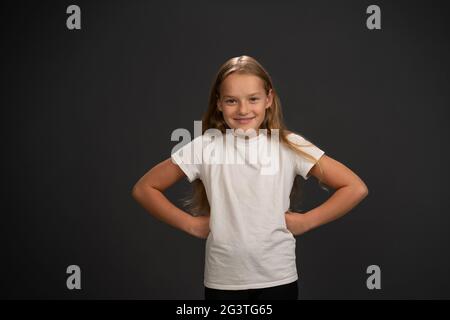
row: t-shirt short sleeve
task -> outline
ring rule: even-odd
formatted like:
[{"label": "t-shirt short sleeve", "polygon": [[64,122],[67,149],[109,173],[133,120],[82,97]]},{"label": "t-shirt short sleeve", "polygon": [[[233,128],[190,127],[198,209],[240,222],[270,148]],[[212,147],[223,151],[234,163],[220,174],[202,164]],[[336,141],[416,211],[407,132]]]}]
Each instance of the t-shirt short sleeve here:
[{"label": "t-shirt short sleeve", "polygon": [[199,136],[175,151],[172,151],[171,158],[173,163],[177,164],[186,175],[189,182],[193,182],[195,180],[199,178],[201,179],[202,154],[202,136]]},{"label": "t-shirt short sleeve", "polygon": [[[294,133],[288,134],[288,139],[293,142],[297,145],[299,145],[298,148],[303,151],[310,155],[316,159],[319,160],[325,152],[321,149],[307,140],[303,137]],[[292,151],[295,173],[302,176],[306,181],[309,177],[309,172],[313,166],[317,163],[317,161],[313,162],[308,158],[301,156],[293,151]]]}]

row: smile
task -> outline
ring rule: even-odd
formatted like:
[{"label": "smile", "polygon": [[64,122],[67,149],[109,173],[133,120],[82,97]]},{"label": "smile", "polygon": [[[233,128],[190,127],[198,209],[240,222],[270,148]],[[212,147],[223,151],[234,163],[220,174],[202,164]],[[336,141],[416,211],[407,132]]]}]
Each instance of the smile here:
[{"label": "smile", "polygon": [[233,119],[241,124],[245,124],[248,123],[256,117],[252,117],[250,118],[235,118]]}]

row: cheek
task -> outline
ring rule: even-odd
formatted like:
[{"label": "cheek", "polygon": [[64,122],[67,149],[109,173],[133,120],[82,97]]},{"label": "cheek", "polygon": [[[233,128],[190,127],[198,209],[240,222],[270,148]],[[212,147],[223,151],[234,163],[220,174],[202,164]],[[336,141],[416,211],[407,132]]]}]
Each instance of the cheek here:
[{"label": "cheek", "polygon": [[261,109],[260,107],[259,110],[257,112],[258,116],[262,118],[266,117],[265,116],[266,110],[264,107],[264,105]]},{"label": "cheek", "polygon": [[230,118],[232,116],[232,112],[228,111],[230,110],[225,110],[224,108],[223,115],[225,118]]}]

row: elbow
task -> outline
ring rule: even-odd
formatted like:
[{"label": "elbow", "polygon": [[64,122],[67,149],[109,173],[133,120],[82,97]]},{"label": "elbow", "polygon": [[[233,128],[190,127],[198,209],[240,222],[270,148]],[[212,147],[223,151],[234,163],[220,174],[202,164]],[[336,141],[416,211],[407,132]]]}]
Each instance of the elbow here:
[{"label": "elbow", "polygon": [[366,198],[368,196],[369,192],[367,188],[365,188],[362,193],[362,198]]},{"label": "elbow", "polygon": [[140,199],[148,197],[152,192],[153,189],[154,191],[154,187],[150,186],[145,183],[141,182],[137,182],[133,187],[131,191],[131,195],[135,200],[139,202]]},{"label": "elbow", "polygon": [[362,184],[359,188],[359,193],[361,194],[361,198],[363,198],[367,197],[367,196],[369,192],[367,186],[364,184]]},{"label": "elbow", "polygon": [[362,182],[358,182],[347,186],[353,196],[361,200],[365,198],[368,194],[368,189],[366,185]]},{"label": "elbow", "polygon": [[131,191],[131,195],[133,199],[137,200],[139,199],[141,194],[142,194],[142,188],[138,183],[134,185]]}]

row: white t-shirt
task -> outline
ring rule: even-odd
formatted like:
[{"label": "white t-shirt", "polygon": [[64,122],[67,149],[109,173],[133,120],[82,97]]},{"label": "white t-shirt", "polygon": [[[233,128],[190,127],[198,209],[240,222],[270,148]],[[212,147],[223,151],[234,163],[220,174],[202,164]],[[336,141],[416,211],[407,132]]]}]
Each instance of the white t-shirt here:
[{"label": "white t-shirt", "polygon": [[[231,290],[252,289],[270,287],[290,283],[298,279],[295,250],[296,240],[292,233],[286,228],[285,213],[289,209],[290,201],[289,197],[295,176],[300,174],[305,180],[309,178],[308,173],[315,163],[299,155],[280,142],[263,132],[247,140],[241,136],[228,132],[222,136],[235,142],[231,144],[206,132],[173,153],[170,157],[185,173],[189,182],[200,179],[204,185],[210,206],[210,232],[206,241],[204,273],[204,285],[209,288]],[[325,152],[312,144],[301,149],[318,160]],[[300,135],[290,133],[288,139],[302,145],[311,143]],[[270,156],[272,160],[270,166],[265,163],[263,153]],[[257,151],[257,161],[251,160],[250,150]],[[235,163],[223,163],[233,158]],[[234,153],[234,157],[225,158]]]}]

